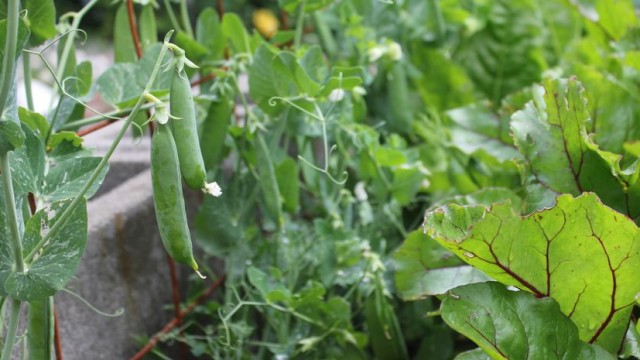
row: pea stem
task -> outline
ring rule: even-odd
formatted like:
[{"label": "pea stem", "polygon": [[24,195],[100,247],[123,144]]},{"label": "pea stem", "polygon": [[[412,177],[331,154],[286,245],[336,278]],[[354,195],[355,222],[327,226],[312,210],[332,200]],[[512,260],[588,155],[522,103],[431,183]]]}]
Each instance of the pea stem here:
[{"label": "pea stem", "polygon": [[62,214],[57,222],[51,227],[49,232],[39,241],[25,259],[27,261],[31,261],[36,254],[41,250],[45,243],[59,232],[70,218],[75,208],[80,204],[88,190],[89,190],[109,161],[116,148],[126,133],[133,120],[141,109],[145,100],[144,94],[148,93],[151,89],[161,66],[168,47],[167,44],[174,30],[171,30],[165,37],[165,41],[145,88],[120,131],[116,136],[113,142],[90,177],[72,201]]},{"label": "pea stem", "polygon": [[2,83],[0,86],[0,115],[2,115],[6,106],[9,93],[12,87],[15,74],[15,59],[17,50],[19,15],[19,0],[9,0],[8,4],[7,15],[6,42],[4,48],[4,56],[2,66]]},{"label": "pea stem", "polygon": [[30,111],[34,111],[34,106],[32,90],[32,79],[31,66],[30,55],[27,53],[23,53],[22,57],[23,59],[23,71],[25,91],[26,98],[27,102],[27,106]]},{"label": "pea stem", "polygon": [[[133,108],[128,108],[124,109],[120,109],[116,110],[100,115],[93,116],[78,120],[66,123],[64,125],[60,126],[59,130],[70,130],[79,127],[96,123],[101,121],[108,117],[104,116],[105,114],[109,117],[123,117],[132,112]],[[150,103],[146,103],[140,107],[140,110],[146,110],[154,107],[155,104]]]},{"label": "pea stem", "polygon": [[175,30],[176,31],[182,31],[182,29],[177,19],[169,0],[164,0],[164,4],[168,15],[172,26]]},{"label": "pea stem", "polygon": [[1,360],[7,360],[11,359],[11,355],[13,350],[14,345],[20,316],[20,312],[21,302],[15,299],[11,299],[11,310],[10,317],[8,325],[8,330],[2,354]]}]

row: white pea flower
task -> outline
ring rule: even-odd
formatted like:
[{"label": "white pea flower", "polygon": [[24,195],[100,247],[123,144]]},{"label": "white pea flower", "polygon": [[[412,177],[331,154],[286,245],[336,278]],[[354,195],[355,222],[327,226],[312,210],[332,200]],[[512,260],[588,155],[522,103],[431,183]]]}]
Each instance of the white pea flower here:
[{"label": "white pea flower", "polygon": [[366,90],[364,87],[360,86],[355,86],[352,90],[353,94],[357,95],[362,96],[366,95]]},{"label": "white pea flower", "polygon": [[387,50],[385,46],[378,45],[369,49],[367,54],[368,56],[369,62],[374,62],[381,58],[387,51]]},{"label": "white pea flower", "polygon": [[388,45],[388,53],[391,59],[395,61],[402,59],[403,55],[403,51],[401,45],[395,42],[390,42]]},{"label": "white pea flower", "polygon": [[367,201],[368,197],[368,195],[365,189],[365,184],[361,181],[355,185],[354,189],[354,193],[356,197],[359,201]]},{"label": "white pea flower", "polygon": [[205,193],[210,194],[213,196],[218,197],[222,194],[222,191],[220,187],[216,182],[211,182],[213,183],[209,183],[205,184],[205,188],[203,190]]},{"label": "white pea flower", "polygon": [[342,89],[339,88],[337,89],[332,90],[328,97],[328,99],[332,102],[338,102],[344,99],[345,93],[346,92]]}]

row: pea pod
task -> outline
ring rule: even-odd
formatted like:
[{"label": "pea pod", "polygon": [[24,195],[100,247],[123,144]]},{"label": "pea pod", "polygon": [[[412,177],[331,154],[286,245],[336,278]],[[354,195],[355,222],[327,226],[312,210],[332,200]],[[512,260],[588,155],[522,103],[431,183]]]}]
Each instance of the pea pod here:
[{"label": "pea pod", "polygon": [[202,128],[201,140],[201,147],[204,160],[206,165],[211,169],[218,166],[224,155],[224,141],[228,132],[233,107],[227,96],[222,96],[221,100],[212,102],[210,106]]},{"label": "pea pod", "polygon": [[177,149],[171,130],[168,125],[158,123],[152,139],[151,150],[151,167],[154,203],[157,221],[162,241],[169,255],[176,261],[190,266],[197,271],[198,266],[193,257],[192,245],[187,220],[181,180]]},{"label": "pea pod", "polygon": [[154,12],[153,3],[149,3],[144,5],[141,11],[139,21],[140,39],[143,50],[147,50],[151,46],[157,43],[158,37],[157,39],[158,34],[157,30],[156,19]]},{"label": "pea pod", "polygon": [[117,63],[126,62],[134,62],[138,59],[136,53],[129,24],[126,2],[122,2],[116,13],[114,27],[114,44],[115,60]]},{"label": "pea pod", "polygon": [[53,297],[49,297],[42,300],[32,301],[28,303],[28,324],[27,339],[29,359],[52,359],[53,350],[54,330],[53,301]]},{"label": "pea pod", "polygon": [[392,306],[383,294],[382,287],[379,283],[375,290],[365,301],[365,313],[370,341],[377,359],[385,360],[408,359],[408,354],[402,332],[400,328],[398,320]]},{"label": "pea pod", "polygon": [[411,105],[409,101],[409,88],[407,76],[404,66],[400,61],[396,61],[392,65],[389,75],[389,91],[388,93],[389,109],[391,117],[389,125],[391,129],[402,133],[406,133],[410,131],[412,127],[413,115]]},{"label": "pea pod", "polygon": [[175,138],[179,160],[181,174],[187,185],[193,189],[204,189],[206,185],[206,172],[202,155],[197,129],[194,102],[189,80],[182,66],[175,66],[170,91],[170,104],[171,114],[177,119],[171,122],[171,129]]}]

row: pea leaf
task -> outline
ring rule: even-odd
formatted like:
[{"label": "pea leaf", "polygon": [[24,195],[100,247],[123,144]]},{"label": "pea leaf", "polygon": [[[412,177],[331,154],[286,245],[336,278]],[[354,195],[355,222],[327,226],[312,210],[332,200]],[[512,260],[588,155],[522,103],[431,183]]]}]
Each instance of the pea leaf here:
[{"label": "pea leaf", "polygon": [[401,246],[394,255],[395,279],[395,285],[401,297],[405,300],[417,300],[429,296],[443,294],[456,287],[463,285],[491,280],[485,274],[470,266],[466,265],[450,251],[442,247],[433,239],[418,230],[409,234]]},{"label": "pea leaf", "polygon": [[[599,359],[616,359],[598,346],[580,341],[576,327],[560,310],[557,302],[550,298],[537,299],[529,293],[509,290],[499,283],[490,282],[463,286],[452,290],[442,303],[441,310],[443,320],[454,329],[468,337],[481,347],[492,359]],[[470,359],[484,359],[476,351]]]},{"label": "pea leaf", "polygon": [[10,158],[10,165],[16,194],[24,195],[30,192],[34,193],[39,193],[39,188],[41,180],[44,176],[45,168],[45,154],[42,142],[27,125],[23,125],[22,128],[25,134],[25,145],[13,152]]},{"label": "pea leaf", "polygon": [[[53,295],[65,285],[75,273],[77,266],[86,246],[87,234],[87,221],[86,202],[83,200],[80,206],[76,208],[65,225],[64,230],[59,232],[50,239],[27,267],[25,273],[20,273],[12,271],[5,278],[6,272],[0,272],[0,279],[4,280],[5,291],[10,295],[22,301],[42,300]],[[58,220],[71,201],[52,203],[50,206],[39,211],[27,221],[23,238],[23,252],[25,256],[30,253],[41,239]]]},{"label": "pea leaf", "polygon": [[[73,198],[89,179],[101,160],[101,157],[81,157],[68,159],[55,164],[48,172],[43,182],[42,188],[40,192],[40,198],[50,202]],[[98,190],[108,170],[108,166],[106,166],[100,173],[97,180],[93,184],[84,197],[89,198]]]},{"label": "pea leaf", "polygon": [[617,351],[628,325],[636,294],[640,291],[640,285],[636,280],[637,269],[640,265],[640,233],[636,225],[628,218],[603,205],[594,194],[585,194],[577,198],[567,195],[558,197],[556,206],[522,217],[516,214],[509,203],[497,204],[488,209],[481,206],[466,206],[450,205],[428,212],[425,217],[425,227],[436,240],[471,265],[481,270],[494,279],[508,285],[512,285],[541,297],[551,297],[559,303],[561,311],[577,325],[581,340],[596,343],[611,352]]},{"label": "pea leaf", "polygon": [[[103,100],[110,104],[121,108],[134,105],[147,83],[162,46],[161,44],[155,44],[146,49],[142,58],[137,63],[123,63],[117,64],[111,67],[100,76],[96,81],[97,90],[100,94]],[[168,93],[172,77],[172,72],[160,72],[157,77],[152,88],[152,92],[157,96],[162,96]]]}]

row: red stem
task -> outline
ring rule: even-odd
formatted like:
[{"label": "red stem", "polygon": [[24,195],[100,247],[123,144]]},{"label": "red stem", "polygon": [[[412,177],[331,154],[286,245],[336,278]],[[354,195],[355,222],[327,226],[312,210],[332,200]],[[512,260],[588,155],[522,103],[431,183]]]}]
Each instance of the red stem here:
[{"label": "red stem", "polygon": [[216,74],[214,73],[212,73],[192,82],[191,83],[191,87],[194,87],[206,82],[212,80],[216,78]]},{"label": "red stem", "polygon": [[127,0],[127,8],[129,24],[136,53],[139,60],[142,57],[143,53],[138,31],[136,20],[135,12],[133,4],[133,0]]},{"label": "red stem", "polygon": [[217,10],[220,17],[221,19],[224,14],[224,7],[223,0],[217,0]]},{"label": "red stem", "polygon": [[76,134],[81,137],[85,136],[96,131],[108,126],[117,121],[117,120],[112,119],[108,119],[97,123],[91,126],[84,129],[79,130]]},{"label": "red stem", "polygon": [[[177,326],[177,319],[175,318],[163,327],[160,332],[153,336],[147,344],[129,360],[140,360],[156,346],[161,337],[171,331],[175,327]],[[180,314],[183,317],[190,313],[216,289],[226,280],[226,274],[224,274],[219,277],[199,296],[188,305]]]},{"label": "red stem", "polygon": [[[174,309],[174,314],[176,322],[176,326],[180,326],[182,323],[182,319],[183,317],[180,310],[180,292],[177,271],[175,262],[167,252],[166,257],[170,272],[171,283],[172,291],[172,297]],[[180,358],[185,360],[186,356],[186,349],[184,343],[180,343]]]},{"label": "red stem", "polygon": [[54,306],[54,343],[56,358],[58,360],[63,360],[63,355],[61,342],[60,335],[59,324],[59,320],[57,314],[57,312]]}]

